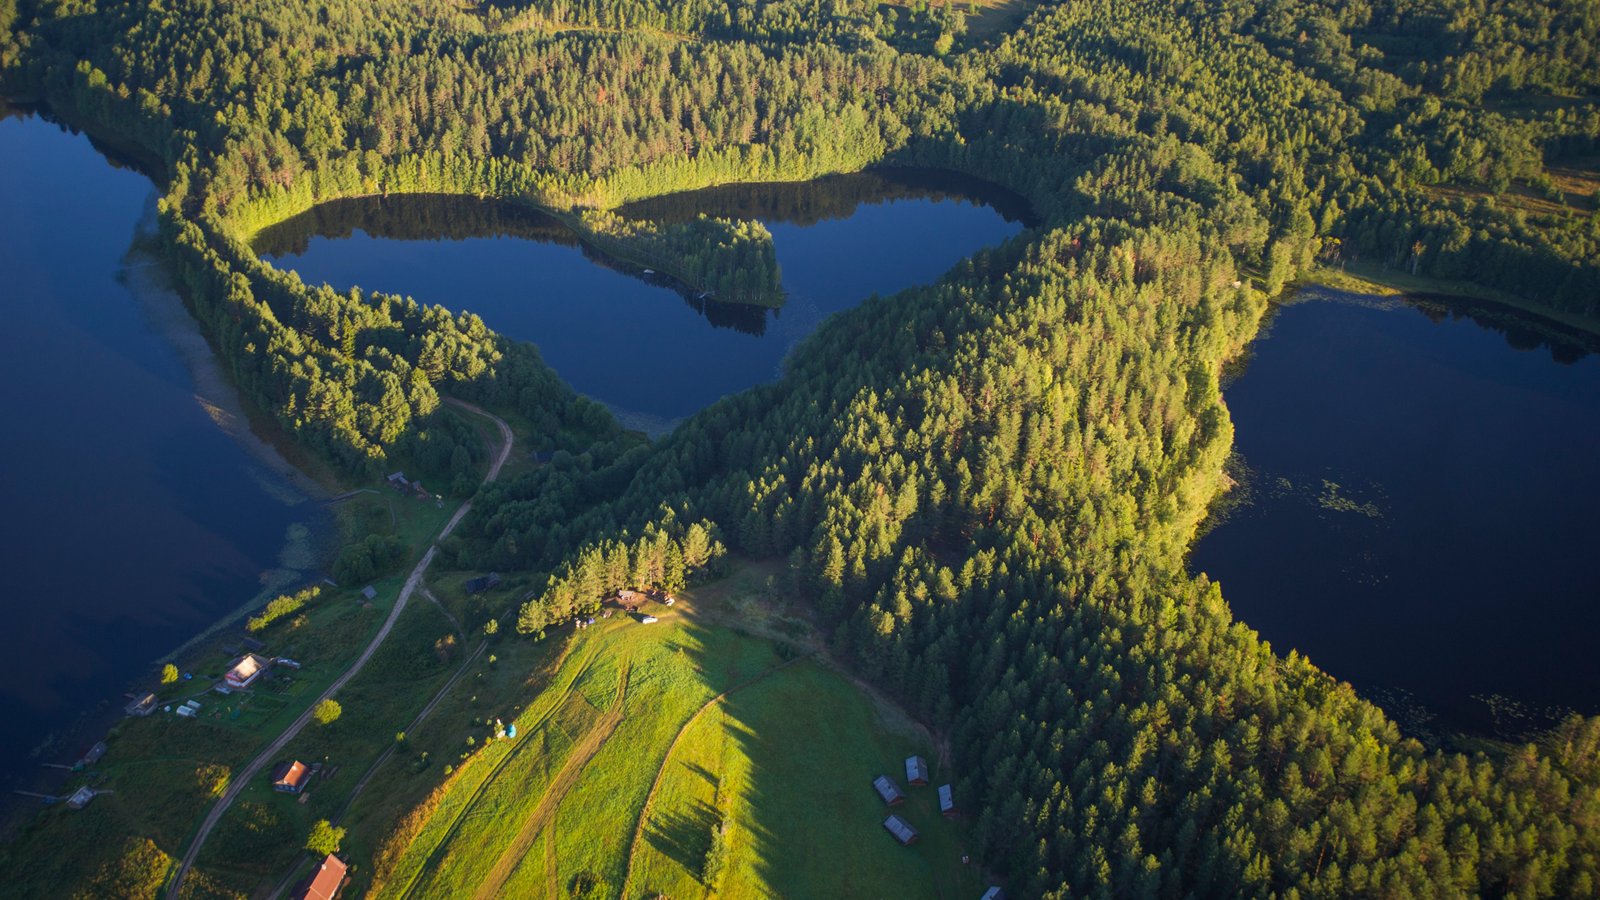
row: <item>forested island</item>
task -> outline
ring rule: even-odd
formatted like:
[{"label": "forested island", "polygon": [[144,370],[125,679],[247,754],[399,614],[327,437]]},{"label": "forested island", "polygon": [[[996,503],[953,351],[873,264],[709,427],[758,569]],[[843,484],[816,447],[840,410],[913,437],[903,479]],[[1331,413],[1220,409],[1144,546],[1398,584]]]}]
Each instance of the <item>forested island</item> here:
[{"label": "forested island", "polygon": [[[933,4],[830,0],[400,3],[389,0],[0,0],[0,88],[126,153],[159,183],[156,246],[175,287],[248,403],[330,483],[430,497],[424,512],[360,518],[331,574],[348,592],[372,580],[397,617],[381,627],[368,599],[289,595],[257,630],[266,641],[360,656],[398,683],[316,711],[296,754],[350,768],[299,804],[274,796],[265,770],[233,779],[277,731],[208,742],[172,716],[132,721],[108,749],[162,768],[128,768],[99,807],[43,815],[0,849],[7,889],[30,896],[251,896],[337,851],[350,868],[352,893],[447,896],[862,895],[1004,885],[1010,896],[1590,896],[1600,891],[1600,719],[1576,716],[1522,741],[1418,741],[1377,706],[1296,653],[1278,654],[1230,612],[1223,588],[1184,567],[1198,528],[1221,491],[1234,432],[1218,381],[1255,335],[1269,304],[1296,280],[1357,277],[1456,287],[1585,329],[1600,325],[1600,15],[1578,0],[1299,2],[1268,0]],[[770,234],[753,218],[673,215],[672,194],[741,182],[796,182],[883,165],[947,170],[996,183],[1031,206],[1029,228],[941,278],[834,315],[789,355],[779,380],[721,400],[652,442],[561,381],[533,344],[501,337],[483,319],[392,294],[311,283],[258,257],[256,236],[328,201],[415,193],[490,198],[552,215],[602,251],[730,301],[782,306]],[[871,882],[875,859],[795,866],[785,829],[833,829],[802,812],[828,772],[774,773],[812,740],[848,773],[841,796],[875,798],[853,768],[925,753],[962,802],[949,827],[919,794],[907,808],[927,835],[902,882]],[[416,729],[459,679],[448,745]],[[155,814],[130,800],[154,771],[177,797]],[[442,604],[419,601],[399,612],[429,564]],[[499,843],[476,859],[463,849],[487,827]]]}]

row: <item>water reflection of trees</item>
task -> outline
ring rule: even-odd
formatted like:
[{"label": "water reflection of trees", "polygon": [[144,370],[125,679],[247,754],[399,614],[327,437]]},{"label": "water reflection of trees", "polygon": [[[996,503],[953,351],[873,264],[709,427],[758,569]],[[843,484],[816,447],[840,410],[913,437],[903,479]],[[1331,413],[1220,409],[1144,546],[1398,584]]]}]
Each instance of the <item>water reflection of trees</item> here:
[{"label": "water reflection of trees", "polygon": [[279,257],[305,254],[313,237],[346,239],[359,230],[374,237],[399,240],[456,240],[508,236],[572,246],[579,243],[574,233],[559,221],[535,209],[518,204],[454,195],[399,195],[388,197],[364,197],[329,201],[260,232],[254,239],[255,250],[262,255]]},{"label": "water reflection of trees", "polygon": [[[761,336],[778,310],[750,304],[719,301],[668,276],[616,258],[593,247],[559,219],[526,205],[466,196],[420,194],[331,200],[261,231],[253,240],[257,253],[276,258],[304,255],[314,237],[345,239],[359,231],[377,238],[400,240],[456,240],[508,237],[579,247],[591,262],[674,292],[715,327]],[[808,226],[853,215],[860,206],[909,199],[940,201],[954,199],[989,206],[1008,220],[1030,223],[1035,219],[1025,200],[1001,188],[966,175],[934,170],[887,168],[796,183],[727,185],[636,202],[617,210],[628,219],[668,224],[692,221],[702,215],[735,220],[756,220]]]},{"label": "water reflection of trees", "polygon": [[1409,298],[1411,305],[1431,321],[1438,323],[1466,319],[1485,329],[1501,334],[1509,346],[1522,351],[1548,349],[1553,360],[1566,365],[1576,363],[1591,353],[1600,352],[1600,338],[1551,320],[1496,304],[1457,297],[1416,296]]},{"label": "water reflection of trees", "polygon": [[924,169],[882,168],[858,173],[828,176],[805,182],[726,185],[639,201],[622,206],[618,212],[631,218],[661,221],[685,221],[700,215],[809,226],[822,221],[849,218],[860,206],[910,199],[941,201],[954,199],[992,207],[1007,220],[1031,224],[1036,219],[1025,199],[993,184],[958,173]]},{"label": "water reflection of trees", "polygon": [[508,237],[579,248],[590,262],[676,293],[713,326],[759,336],[765,333],[769,317],[778,311],[742,303],[725,303],[706,297],[664,275],[615,258],[585,243],[562,221],[531,207],[507,202],[452,195],[397,195],[388,197],[345,198],[322,203],[305,212],[261,231],[254,239],[254,249],[261,255],[278,259],[306,254],[313,238],[346,239],[359,231],[375,238],[398,240],[459,240]]}]

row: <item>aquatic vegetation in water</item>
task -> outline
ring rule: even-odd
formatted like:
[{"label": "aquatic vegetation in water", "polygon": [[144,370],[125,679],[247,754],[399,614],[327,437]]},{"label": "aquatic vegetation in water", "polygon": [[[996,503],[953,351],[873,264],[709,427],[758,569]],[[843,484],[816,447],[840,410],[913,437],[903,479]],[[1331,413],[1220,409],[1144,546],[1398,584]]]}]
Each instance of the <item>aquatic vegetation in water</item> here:
[{"label": "aquatic vegetation in water", "polygon": [[1375,519],[1383,518],[1383,513],[1376,503],[1371,501],[1359,502],[1341,493],[1343,488],[1339,483],[1323,478],[1322,483],[1323,490],[1316,501],[1319,506],[1330,511],[1355,513]]}]

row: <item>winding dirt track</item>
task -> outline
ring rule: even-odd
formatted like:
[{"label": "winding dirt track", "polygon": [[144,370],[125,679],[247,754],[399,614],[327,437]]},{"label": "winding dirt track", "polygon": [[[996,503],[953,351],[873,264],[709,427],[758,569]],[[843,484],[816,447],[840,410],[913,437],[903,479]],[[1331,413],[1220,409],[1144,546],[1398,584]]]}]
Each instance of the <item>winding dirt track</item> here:
[{"label": "winding dirt track", "polygon": [[[235,773],[227,788],[207,815],[191,842],[171,881],[167,894],[168,900],[178,900],[182,886],[204,843],[236,798],[260,770],[273,761],[289,743],[310,722],[313,709],[321,700],[330,698],[360,671],[388,636],[411,596],[418,588],[437,551],[437,542],[446,538],[472,508],[470,500],[462,505],[450,519],[406,580],[389,615],[373,639],[351,665],[276,738],[242,769]],[[471,403],[449,399],[451,404],[494,421],[500,433],[501,445],[487,472],[484,483],[494,482],[511,453],[514,439],[509,424]]]}]

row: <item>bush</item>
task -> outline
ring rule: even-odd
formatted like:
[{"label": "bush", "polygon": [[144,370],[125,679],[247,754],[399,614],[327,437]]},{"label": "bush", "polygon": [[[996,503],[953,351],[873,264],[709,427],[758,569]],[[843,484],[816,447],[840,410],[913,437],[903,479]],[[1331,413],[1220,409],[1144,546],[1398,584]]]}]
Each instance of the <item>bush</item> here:
[{"label": "bush", "polygon": [[342,715],[342,707],[337,701],[325,698],[317,703],[313,710],[313,718],[319,724],[325,726],[337,720]]},{"label": "bush", "polygon": [[339,847],[346,832],[345,828],[332,825],[327,819],[317,821],[312,827],[304,846],[308,850],[318,856],[330,855],[338,851]]},{"label": "bush", "polygon": [[321,586],[313,586],[304,589],[293,595],[281,595],[268,603],[260,615],[250,618],[247,623],[247,631],[259,632],[278,619],[298,612],[321,594]]},{"label": "bush", "polygon": [[393,535],[371,534],[358,541],[353,542],[344,547],[333,567],[334,579],[343,584],[353,585],[366,582],[395,570],[403,561],[406,549],[403,540]]}]

